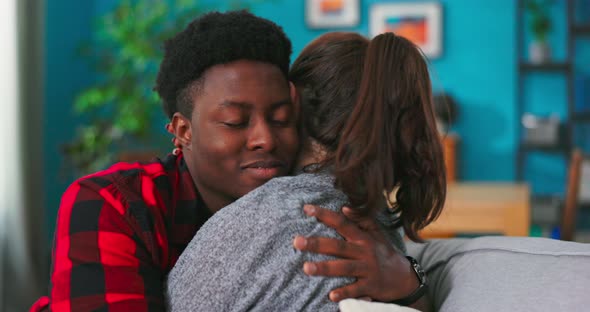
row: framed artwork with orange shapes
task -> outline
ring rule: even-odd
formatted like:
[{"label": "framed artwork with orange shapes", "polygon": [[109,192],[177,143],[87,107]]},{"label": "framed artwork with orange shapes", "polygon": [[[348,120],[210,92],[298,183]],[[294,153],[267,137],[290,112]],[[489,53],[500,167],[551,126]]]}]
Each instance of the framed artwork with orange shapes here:
[{"label": "framed artwork with orange shapes", "polygon": [[385,32],[392,32],[399,36],[402,36],[417,44],[427,57],[432,58],[439,57],[442,53],[442,9],[440,3],[436,2],[397,2],[395,3],[381,3],[373,5],[370,10],[370,33],[372,37]]},{"label": "framed artwork with orange shapes", "polygon": [[306,22],[309,27],[314,28],[331,28],[354,27],[359,24],[360,15],[359,0],[306,0]]}]

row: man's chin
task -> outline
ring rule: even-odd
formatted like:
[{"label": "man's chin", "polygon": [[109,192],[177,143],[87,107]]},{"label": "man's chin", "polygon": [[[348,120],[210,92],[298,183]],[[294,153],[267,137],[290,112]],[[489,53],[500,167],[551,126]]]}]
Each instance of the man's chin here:
[{"label": "man's chin", "polygon": [[274,176],[267,179],[248,179],[242,183],[240,184],[242,185],[241,190],[241,196],[243,196],[259,187],[263,185],[269,181],[273,178],[282,176],[284,175],[280,175],[278,176]]}]

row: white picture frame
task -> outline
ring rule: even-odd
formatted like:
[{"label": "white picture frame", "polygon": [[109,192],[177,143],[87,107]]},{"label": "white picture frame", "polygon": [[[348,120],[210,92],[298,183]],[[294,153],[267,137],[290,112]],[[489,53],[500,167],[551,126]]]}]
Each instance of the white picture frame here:
[{"label": "white picture frame", "polygon": [[305,10],[306,24],[311,28],[325,29],[330,28],[355,27],[359,24],[360,16],[360,5],[359,0],[306,0],[305,5]]},{"label": "white picture frame", "polygon": [[430,58],[434,58],[439,57],[442,53],[442,8],[440,3],[436,2],[401,2],[396,3],[382,3],[374,4],[370,10],[370,36],[374,37],[384,32],[391,31],[412,41],[419,46],[425,55]]}]

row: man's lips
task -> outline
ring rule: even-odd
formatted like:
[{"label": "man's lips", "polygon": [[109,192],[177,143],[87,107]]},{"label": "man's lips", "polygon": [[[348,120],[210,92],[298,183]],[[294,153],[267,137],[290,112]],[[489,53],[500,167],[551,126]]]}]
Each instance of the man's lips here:
[{"label": "man's lips", "polygon": [[284,167],[287,165],[283,162],[278,160],[262,160],[258,161],[254,161],[242,166],[242,169],[251,168],[271,168]]},{"label": "man's lips", "polygon": [[269,180],[279,175],[284,168],[286,168],[286,164],[284,162],[277,160],[264,160],[260,161],[256,161],[248,163],[240,168],[258,180]]}]

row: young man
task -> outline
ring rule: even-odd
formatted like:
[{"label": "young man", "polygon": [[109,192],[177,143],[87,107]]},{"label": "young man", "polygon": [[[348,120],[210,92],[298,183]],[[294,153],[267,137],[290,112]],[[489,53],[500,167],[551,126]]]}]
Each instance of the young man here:
[{"label": "young man", "polygon": [[[38,301],[32,310],[73,311],[106,310],[111,311],[165,311],[163,281],[186,246],[203,223],[215,212],[274,177],[285,175],[290,171],[298,149],[297,109],[292,100],[294,92],[287,79],[291,45],[281,28],[271,22],[243,12],[210,13],[195,20],[183,31],[167,42],[155,89],[163,100],[164,109],[171,121],[169,129],[175,136],[176,152],[164,159],[145,164],[117,164],[108,169],[83,178],[73,183],[64,194],[58,214],[49,297]],[[382,280],[394,279],[379,266],[371,266],[379,252],[366,254],[369,270],[373,271],[375,285],[388,286]],[[330,243],[309,239],[308,250],[339,255]],[[333,275],[355,276],[345,269],[332,267],[321,265],[315,273],[329,272]],[[321,219],[334,223],[340,216],[329,216]],[[342,294],[341,299],[355,295],[354,290]],[[369,234],[367,241],[375,243]]]}]

